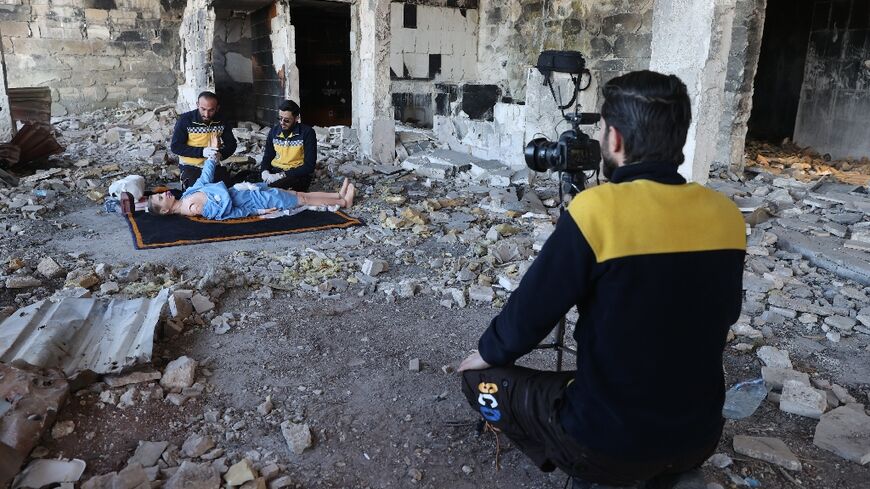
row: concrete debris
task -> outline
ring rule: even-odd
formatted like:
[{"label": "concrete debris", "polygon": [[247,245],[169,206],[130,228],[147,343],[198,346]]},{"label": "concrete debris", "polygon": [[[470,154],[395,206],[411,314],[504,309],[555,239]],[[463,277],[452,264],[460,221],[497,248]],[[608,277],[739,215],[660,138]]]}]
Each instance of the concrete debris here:
[{"label": "concrete debris", "polygon": [[770,437],[755,437],[738,435],[733,438],[733,447],[736,453],[744,455],[778,465],[786,469],[794,471],[801,471],[802,465],[798,459],[782,440]]},{"label": "concrete debris", "polygon": [[281,423],[280,427],[283,436],[291,452],[296,455],[301,455],[304,451],[312,445],[313,441],[311,431],[307,424],[298,424],[288,420]]},{"label": "concrete debris", "polygon": [[211,437],[197,434],[193,434],[187,438],[182,446],[181,450],[184,455],[191,458],[195,458],[201,456],[210,450],[215,446],[215,442]]},{"label": "concrete debris", "polygon": [[758,349],[757,355],[766,366],[775,368],[788,369],[792,369],[792,364],[789,358],[789,353],[770,346],[765,345]]},{"label": "concrete debris", "polygon": [[69,387],[62,374],[53,370],[42,372],[28,368],[27,370],[0,363],[0,453],[4,454],[0,462],[0,486],[5,486],[9,484],[28,455],[38,443],[41,436],[51,427],[60,408],[66,400]]},{"label": "concrete debris", "polygon": [[166,482],[163,486],[164,489],[218,489],[221,485],[221,481],[219,473],[211,464],[205,463],[196,463],[184,461]]},{"label": "concrete debris", "polygon": [[[148,370],[150,371],[142,371],[121,375],[108,375],[103,378],[104,382],[111,388],[121,387],[132,384],[136,384],[158,380],[162,377],[161,373],[158,371]],[[148,466],[143,464],[143,466]]]},{"label": "concrete debris", "polygon": [[240,486],[246,482],[251,481],[257,478],[257,474],[253,467],[251,460],[244,458],[232,466],[224,476],[224,479],[227,485],[231,487],[235,487]]},{"label": "concrete debris", "polygon": [[164,441],[162,442],[140,441],[132,457],[127,460],[127,466],[137,464],[146,468],[154,466],[158,461],[163,453],[169,445],[169,443]]},{"label": "concrete debris", "polygon": [[817,446],[834,453],[845,459],[865,466],[870,460],[870,417],[862,411],[843,406],[822,415],[820,421],[816,427],[813,442]]},{"label": "concrete debris", "polygon": [[169,363],[163,373],[160,383],[162,387],[174,391],[180,391],[185,388],[192,386],[195,380],[195,373],[198,362],[186,356],[182,356]]},{"label": "concrete debris", "polygon": [[768,388],[774,390],[782,390],[784,385],[785,381],[795,381],[807,386],[810,386],[810,379],[808,374],[789,369],[771,367],[763,366],[761,371],[764,381]]},{"label": "concrete debris", "polygon": [[65,460],[58,460],[36,459],[31,462],[16,478],[11,487],[17,489],[37,489],[55,484],[72,483],[78,482],[86,467],[85,461],[79,459]]},{"label": "concrete debris", "polygon": [[782,393],[779,406],[782,411],[799,415],[818,419],[827,410],[827,398],[824,393],[796,380],[785,380],[783,384]]}]

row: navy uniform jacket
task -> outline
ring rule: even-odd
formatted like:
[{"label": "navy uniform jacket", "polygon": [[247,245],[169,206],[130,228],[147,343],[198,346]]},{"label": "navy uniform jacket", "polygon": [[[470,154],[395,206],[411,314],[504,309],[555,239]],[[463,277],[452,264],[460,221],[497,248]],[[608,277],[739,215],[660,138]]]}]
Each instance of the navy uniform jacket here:
[{"label": "navy uniform jacket", "polygon": [[562,427],[584,447],[625,460],[642,460],[683,454],[713,441],[721,433],[724,384],[722,357],[729,328],[738,318],[742,303],[742,276],[746,242],[744,219],[734,203],[721,194],[694,183],[686,183],[672,164],[645,162],[617,168],[611,182],[577,194],[518,287],[479,340],[479,352],[486,362],[497,367],[510,364],[537,346],[570,308],[576,305],[580,315],[574,334],[579,350],[576,377],[569,385],[559,413]]},{"label": "navy uniform jacket", "polygon": [[282,172],[285,177],[296,177],[314,174],[317,158],[317,143],[315,131],[309,126],[297,122],[288,132],[284,132],[279,124],[273,127],[268,134],[263,157],[261,163],[261,170],[265,170],[273,173]]},{"label": "navy uniform jacket", "polygon": [[221,138],[222,144],[220,151],[223,158],[231,156],[237,148],[237,143],[232,132],[233,124],[221,120],[219,113],[208,123],[203,122],[199,114],[198,110],[194,109],[179,116],[174,129],[170,147],[171,151],[177,155],[181,164],[193,166],[202,167],[205,160],[202,152],[204,148],[208,147],[212,135],[216,135]]}]

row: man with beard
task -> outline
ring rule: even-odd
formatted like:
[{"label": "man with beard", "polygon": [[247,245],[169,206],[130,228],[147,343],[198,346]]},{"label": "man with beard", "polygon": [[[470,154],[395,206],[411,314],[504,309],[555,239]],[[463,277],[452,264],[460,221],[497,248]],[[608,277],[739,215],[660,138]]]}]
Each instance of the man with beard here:
[{"label": "man with beard", "polygon": [[[684,159],[682,152],[691,118],[690,103],[685,86],[677,77],[642,70],[613,79],[603,87],[601,148],[608,183],[583,191],[575,197],[520,284],[480,338],[478,350],[460,363],[463,390],[470,404],[496,430],[504,433],[545,472],[559,468],[574,479],[574,488],[635,487],[669,487],[701,465],[716,448],[723,428],[724,379],[722,357],[729,328],[738,319],[742,302],[742,277],[745,248],[745,225],[739,210],[727,197],[685,179],[676,171]],[[574,333],[578,348],[577,371],[551,373],[512,365],[536,347],[574,305],[580,314]]]},{"label": "man with beard", "polygon": [[[238,146],[232,131],[233,125],[221,117],[219,111],[220,107],[217,95],[209,91],[203,91],[198,96],[196,109],[182,114],[178,119],[174,129],[170,147],[171,151],[179,156],[180,176],[183,190],[192,186],[201,175],[204,162],[208,159],[219,161],[232,155]],[[214,177],[216,181],[222,181],[229,187],[234,183],[229,172],[223,167],[217,166]]]},{"label": "man with beard", "polygon": [[260,166],[262,180],[270,186],[285,189],[307,192],[315,172],[317,156],[317,143],[315,131],[311,127],[300,122],[301,108],[293,101],[285,100],[279,108],[278,115],[278,123],[272,128],[267,137],[264,153]]}]

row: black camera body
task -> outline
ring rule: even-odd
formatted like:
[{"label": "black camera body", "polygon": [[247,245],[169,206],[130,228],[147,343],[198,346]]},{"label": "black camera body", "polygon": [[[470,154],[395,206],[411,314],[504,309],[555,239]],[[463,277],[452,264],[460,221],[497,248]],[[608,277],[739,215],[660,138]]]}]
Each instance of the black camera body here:
[{"label": "black camera body", "polygon": [[[527,144],[524,151],[525,160],[529,168],[540,173],[549,170],[567,173],[563,178],[563,188],[573,195],[584,188],[585,179],[581,172],[598,170],[601,160],[601,151],[599,142],[582,131],[579,126],[595,124],[600,120],[600,114],[579,111],[579,104],[575,105],[574,112],[567,115],[564,110],[574,104],[580,92],[588,88],[591,81],[591,76],[582,53],[575,51],[544,51],[539,55],[537,69],[545,76],[544,84],[549,86],[554,99],[565,120],[571,124],[572,128],[562,133],[557,141],[551,141],[544,137],[534,139]],[[563,105],[556,95],[552,85],[552,75],[555,72],[570,74],[574,85],[574,91],[571,100]],[[582,85],[583,74],[589,77],[585,86]]]}]

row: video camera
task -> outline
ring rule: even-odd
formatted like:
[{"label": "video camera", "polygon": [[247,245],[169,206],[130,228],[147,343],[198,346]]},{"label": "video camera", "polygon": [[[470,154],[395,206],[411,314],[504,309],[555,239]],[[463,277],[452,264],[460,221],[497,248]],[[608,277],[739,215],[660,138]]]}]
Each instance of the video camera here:
[{"label": "video camera", "polygon": [[[560,192],[574,195],[585,188],[585,171],[598,171],[601,159],[600,143],[581,130],[579,126],[595,124],[600,120],[600,114],[596,113],[580,112],[580,104],[576,102],[580,92],[587,89],[591,83],[591,76],[582,53],[575,51],[544,51],[540,53],[536,67],[544,77],[544,85],[548,85],[552,95],[564,119],[570,123],[572,128],[562,133],[557,141],[553,142],[544,137],[534,139],[527,144],[524,151],[525,160],[529,168],[537,172],[552,170],[562,173]],[[553,72],[570,74],[574,89],[572,97],[566,104],[561,104],[561,95],[557,97],[552,82]],[[566,114],[565,109],[575,105],[573,113]],[[586,84],[582,85],[584,74],[587,78]]]}]

